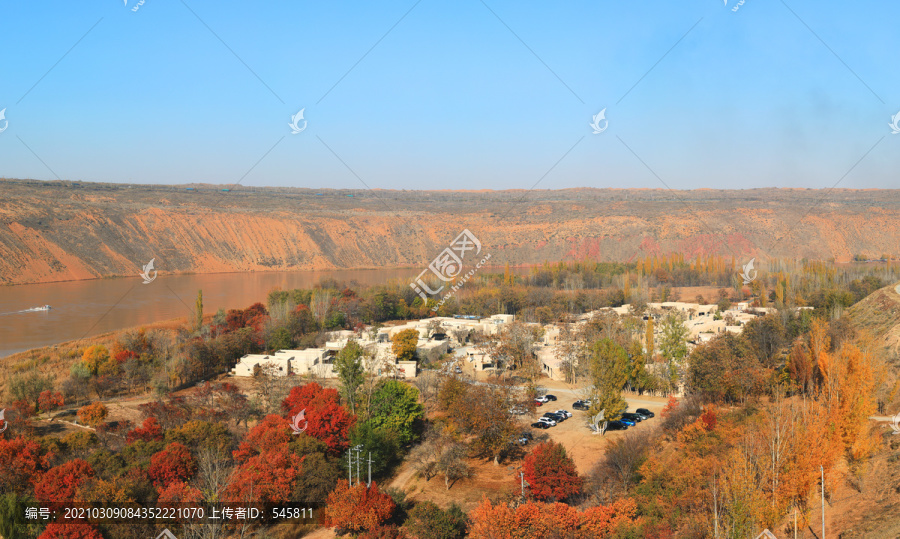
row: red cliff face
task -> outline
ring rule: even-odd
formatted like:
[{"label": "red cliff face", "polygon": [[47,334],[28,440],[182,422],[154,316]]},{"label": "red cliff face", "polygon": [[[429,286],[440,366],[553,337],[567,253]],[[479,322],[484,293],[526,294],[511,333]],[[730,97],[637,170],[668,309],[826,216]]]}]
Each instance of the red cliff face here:
[{"label": "red cliff face", "polygon": [[194,273],[414,266],[426,265],[466,227],[478,237],[496,265],[563,260],[627,261],[650,253],[683,252],[686,258],[719,253],[727,258],[774,257],[848,260],[854,255],[900,254],[900,190],[832,190],[827,193],[813,190],[688,191],[589,189],[521,192],[387,191],[344,191],[274,188],[239,188],[227,193],[213,186],[175,187],[1,180],[0,191],[0,283],[13,284],[85,279],[136,274],[152,257],[161,273]]}]

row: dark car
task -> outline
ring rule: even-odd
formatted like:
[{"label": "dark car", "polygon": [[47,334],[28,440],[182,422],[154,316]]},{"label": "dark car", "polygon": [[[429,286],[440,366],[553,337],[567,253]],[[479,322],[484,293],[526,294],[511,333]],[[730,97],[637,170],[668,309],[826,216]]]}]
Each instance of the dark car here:
[{"label": "dark car", "polygon": [[559,414],[558,414],[554,412],[548,412],[542,415],[545,417],[552,419],[558,423],[563,421],[567,418]]},{"label": "dark car", "polygon": [[644,417],[640,414],[634,413],[623,413],[622,418],[630,420],[636,423],[643,421]]},{"label": "dark car", "polygon": [[534,428],[543,429],[547,429],[551,426],[547,423],[540,422],[536,422],[531,424],[531,427]]},{"label": "dark car", "polygon": [[620,421],[610,421],[607,425],[606,430],[610,431],[615,430],[627,430],[628,426],[624,422]]},{"label": "dark car", "polygon": [[544,396],[546,397],[545,398],[550,401],[556,401],[557,399],[556,395],[548,394]]},{"label": "dark car", "polygon": [[635,412],[641,414],[649,418],[651,418],[655,417],[655,414],[649,410],[645,408],[638,408]]},{"label": "dark car", "polygon": [[585,411],[589,409],[589,405],[584,402],[585,401],[579,400],[573,404],[573,409],[577,410],[581,410]]},{"label": "dark car", "polygon": [[635,426],[636,424],[637,423],[629,419],[623,417],[618,420],[628,426]]}]

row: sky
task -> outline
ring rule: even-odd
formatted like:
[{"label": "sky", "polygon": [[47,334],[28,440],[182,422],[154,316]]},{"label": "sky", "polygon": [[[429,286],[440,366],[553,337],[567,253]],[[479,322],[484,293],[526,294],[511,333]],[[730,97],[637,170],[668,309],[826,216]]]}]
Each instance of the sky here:
[{"label": "sky", "polygon": [[[233,186],[280,186],[364,189],[550,189],[576,187],[699,188],[898,188],[900,134],[892,134],[892,115],[900,122],[899,2],[737,0],[544,2],[487,0],[372,2],[275,1],[261,3],[195,0],[105,0],[101,2],[5,2],[0,5],[0,109],[6,108],[0,134],[0,177],[156,184],[211,183]],[[291,119],[303,108],[300,133],[292,133]],[[602,110],[598,133],[589,125]]]}]

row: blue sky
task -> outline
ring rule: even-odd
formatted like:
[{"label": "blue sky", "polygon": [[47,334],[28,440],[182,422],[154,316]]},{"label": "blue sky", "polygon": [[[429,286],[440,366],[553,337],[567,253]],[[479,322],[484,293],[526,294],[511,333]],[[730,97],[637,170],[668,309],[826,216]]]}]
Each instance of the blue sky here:
[{"label": "blue sky", "polygon": [[[0,136],[0,177],[143,183],[190,183],[365,188],[395,189],[510,189],[588,187],[713,188],[802,187],[895,188],[900,167],[900,135],[891,135],[890,118],[900,110],[898,2],[775,1],[749,0],[732,12],[738,1],[567,2],[435,1],[379,3],[168,1],[147,0],[135,13],[136,0],[97,2],[7,2],[0,5],[4,46],[0,51],[0,103],[10,124]],[[287,123],[303,107],[308,129],[293,136]],[[594,136],[588,122],[605,107],[608,130]]]}]

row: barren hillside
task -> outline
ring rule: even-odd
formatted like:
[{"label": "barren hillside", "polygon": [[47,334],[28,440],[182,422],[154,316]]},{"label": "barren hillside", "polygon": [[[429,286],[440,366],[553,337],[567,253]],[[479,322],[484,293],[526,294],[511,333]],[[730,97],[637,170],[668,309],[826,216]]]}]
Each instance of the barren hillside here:
[{"label": "barren hillside", "polygon": [[768,256],[846,260],[858,253],[873,257],[900,252],[900,190],[829,190],[783,189],[678,191],[630,189],[584,189],[517,191],[431,191],[329,190],[235,187],[229,191],[211,185],[165,186],[0,180],[0,283],[10,284],[72,280],[136,274],[151,257],[160,273],[249,271],[421,266],[435,257],[461,230],[468,228],[480,239],[493,264],[526,264],[552,260],[586,260],[625,261],[651,253],[682,252],[688,257],[710,254],[750,258]]}]

